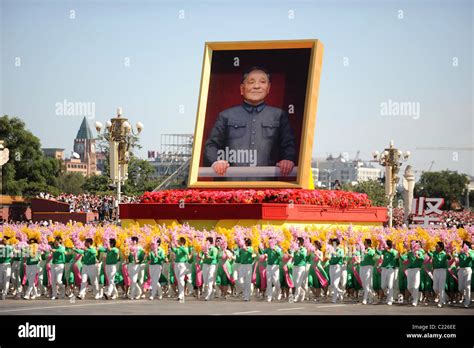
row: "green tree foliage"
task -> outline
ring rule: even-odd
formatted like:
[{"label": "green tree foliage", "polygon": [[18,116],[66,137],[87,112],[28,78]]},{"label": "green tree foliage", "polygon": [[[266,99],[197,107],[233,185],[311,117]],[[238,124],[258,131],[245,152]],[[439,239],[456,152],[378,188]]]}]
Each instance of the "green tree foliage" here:
[{"label": "green tree foliage", "polygon": [[424,172],[415,186],[415,197],[444,198],[445,202],[443,209],[447,210],[452,209],[458,209],[460,203],[465,201],[467,186],[469,181],[466,175],[451,171],[445,170],[446,171],[434,172]]},{"label": "green tree foliage", "polygon": [[0,139],[4,140],[5,146],[9,149],[10,155],[10,160],[2,167],[3,193],[11,195],[22,195],[29,196],[34,195],[39,192],[48,192],[53,193],[57,192],[58,180],[61,168],[58,160],[44,156],[39,139],[25,128],[25,123],[18,118],[5,115],[0,118]]},{"label": "green tree foliage", "polygon": [[159,184],[160,180],[152,178],[155,171],[154,167],[146,160],[135,158],[137,157],[132,156],[129,163],[128,170],[128,179],[125,183],[123,188],[123,192],[127,195],[140,195],[147,191],[153,190]]},{"label": "green tree foliage", "polygon": [[83,186],[86,180],[84,176],[80,173],[73,172],[71,173],[62,173],[58,180],[58,186],[61,192],[75,194],[79,194],[83,192]]},{"label": "green tree foliage", "polygon": [[109,185],[111,184],[110,180],[107,176],[103,175],[93,175],[86,178],[82,186],[82,189],[86,192],[94,194],[109,194],[113,193],[113,192]]},{"label": "green tree foliage", "polygon": [[385,191],[384,184],[377,180],[369,180],[367,181],[362,181],[353,186],[349,184],[344,184],[342,189],[344,190],[357,192],[362,193],[366,193],[371,201],[373,206],[388,206],[388,200],[385,195]]}]

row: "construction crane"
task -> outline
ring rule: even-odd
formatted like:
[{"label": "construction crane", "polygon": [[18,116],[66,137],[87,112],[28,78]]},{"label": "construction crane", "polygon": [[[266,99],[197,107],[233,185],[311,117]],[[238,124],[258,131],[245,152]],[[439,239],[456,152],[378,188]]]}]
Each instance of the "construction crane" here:
[{"label": "construction crane", "polygon": [[435,162],[434,159],[432,162],[431,160],[430,166],[428,170],[428,172],[431,172],[433,166]]}]

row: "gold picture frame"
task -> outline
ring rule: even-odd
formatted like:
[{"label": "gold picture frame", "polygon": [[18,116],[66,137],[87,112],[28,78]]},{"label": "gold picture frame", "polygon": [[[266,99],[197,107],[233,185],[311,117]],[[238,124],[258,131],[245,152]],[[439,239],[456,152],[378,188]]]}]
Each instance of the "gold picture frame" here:
[{"label": "gold picture frame", "polygon": [[[324,47],[320,40],[314,39],[305,39],[303,40],[252,41],[230,42],[206,42],[205,45],[198,105],[188,183],[188,187],[193,188],[298,188],[308,189],[312,181],[311,172],[312,151],[316,118],[318,97]],[[198,180],[199,167],[203,144],[203,138],[210,81],[213,52],[218,51],[298,49],[303,48],[310,49],[309,67],[308,71],[301,137],[296,178],[296,182],[276,181],[208,181]]]}]

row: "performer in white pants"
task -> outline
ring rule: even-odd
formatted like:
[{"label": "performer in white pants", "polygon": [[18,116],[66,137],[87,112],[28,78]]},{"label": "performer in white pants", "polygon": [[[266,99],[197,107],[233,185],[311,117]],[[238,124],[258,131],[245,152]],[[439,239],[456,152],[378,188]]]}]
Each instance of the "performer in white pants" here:
[{"label": "performer in white pants", "polygon": [[386,248],[383,250],[377,250],[377,254],[382,255],[382,262],[381,287],[387,297],[386,303],[390,306],[393,304],[394,296],[394,288],[395,276],[398,272],[398,269],[396,267],[398,263],[398,252],[393,248],[393,244],[392,240],[386,240]]},{"label": "performer in white pants", "polygon": [[131,283],[130,286],[130,294],[129,298],[132,300],[139,299],[142,297],[143,289],[142,289],[144,277],[144,265],[145,253],[142,247],[138,245],[139,238],[134,235],[131,239],[131,245],[130,250],[131,250],[128,261],[128,270]]},{"label": "performer in white pants", "polygon": [[242,278],[240,275],[240,265],[241,267],[240,260],[240,249],[235,247],[233,251],[235,256],[235,261],[233,267],[233,278],[236,280],[235,285],[235,295],[237,295],[243,293],[243,287]]},{"label": "performer in white pants", "polygon": [[239,249],[240,261],[240,266],[239,275],[240,281],[243,287],[243,298],[245,302],[250,300],[251,287],[252,275],[252,267],[254,259],[256,255],[253,251],[251,240],[249,238],[245,238],[245,247]]},{"label": "performer in white pants", "polygon": [[276,245],[276,242],[270,238],[268,242],[268,247],[260,252],[264,255],[267,262],[266,273],[267,282],[266,293],[267,302],[271,302],[275,294],[276,299],[280,294],[280,263],[283,256],[283,253],[280,247]]},{"label": "performer in white pants", "polygon": [[304,240],[302,237],[298,237],[297,240],[298,245],[298,249],[290,254],[293,258],[293,264],[294,298],[295,303],[299,301],[303,302],[305,297],[305,291],[303,288],[305,284],[305,280],[307,259],[307,251],[304,246]]},{"label": "performer in white pants", "polygon": [[11,285],[13,289],[12,295],[17,297],[18,298],[22,297],[21,296],[22,290],[22,285],[21,272],[22,262],[21,251],[19,250],[14,249],[14,252],[11,265]]},{"label": "performer in white pants", "polygon": [[115,277],[117,273],[118,269],[118,264],[120,260],[120,254],[119,250],[116,246],[116,239],[112,237],[109,241],[109,248],[100,248],[100,252],[106,252],[105,262],[106,282],[105,288],[103,293],[105,298],[114,300],[118,297],[118,293],[115,282]]},{"label": "performer in white pants", "polygon": [[421,242],[417,241],[414,241],[411,246],[411,250],[408,254],[408,261],[409,263],[407,273],[407,287],[412,297],[412,305],[417,307],[420,296],[419,288],[420,286],[420,271],[424,261],[425,253],[421,246]]},{"label": "performer in white pants", "polygon": [[28,243],[30,244],[28,255],[25,257],[26,261],[26,270],[27,284],[28,282],[27,288],[25,292],[24,299],[28,300],[36,298],[37,291],[35,281],[39,271],[40,253],[38,250],[38,243],[35,238],[31,238]]},{"label": "performer in white pants", "polygon": [[11,274],[11,262],[13,255],[13,247],[6,244],[9,237],[4,236],[0,242],[0,281],[1,299],[5,300],[9,290]]},{"label": "performer in white pants", "polygon": [[162,297],[162,292],[161,285],[159,281],[162,271],[163,267],[163,263],[167,261],[164,250],[160,247],[161,243],[161,239],[159,238],[151,243],[151,249],[148,256],[149,270],[150,275],[151,279],[151,293],[149,299],[153,300],[158,291],[158,297],[161,301]]},{"label": "performer in white pants", "polygon": [[51,275],[52,295],[51,300],[56,300],[58,293],[58,289],[59,287],[61,299],[65,297],[65,286],[62,281],[64,271],[64,267],[66,258],[66,250],[62,243],[62,238],[58,235],[55,239],[54,244],[51,250],[53,254],[51,264]]},{"label": "performer in white pants", "polygon": [[342,247],[340,247],[340,242],[338,238],[331,239],[333,250],[329,256],[330,258],[329,262],[330,266],[330,284],[333,291],[332,300],[333,303],[337,303],[337,299],[343,300],[343,296],[344,290],[340,286],[342,271],[342,267],[344,263],[344,251]]},{"label": "performer in white pants", "polygon": [[461,250],[458,256],[459,261],[458,278],[458,287],[464,299],[463,304],[466,309],[470,306],[471,298],[471,288],[472,268],[474,260],[474,250],[471,249],[471,243],[467,241],[463,241],[463,245]]},{"label": "performer in white pants", "polygon": [[186,276],[188,276],[188,282],[191,277],[188,266],[188,262],[192,256],[190,250],[190,248],[186,246],[186,240],[184,237],[180,237],[178,242],[178,246],[171,249],[171,250],[175,255],[174,267],[175,277],[177,278],[178,288],[178,301],[183,304],[185,300],[185,290]]},{"label": "performer in white pants", "polygon": [[99,273],[99,269],[97,263],[97,252],[96,248],[92,246],[93,242],[93,238],[87,238],[85,241],[85,250],[75,248],[74,251],[82,255],[81,287],[79,293],[77,297],[80,299],[84,299],[85,297],[88,283],[88,279],[90,281],[92,288],[94,297],[96,300],[100,299],[99,292],[99,281],[98,277]]},{"label": "performer in white pants", "polygon": [[369,239],[365,239],[364,244],[365,249],[362,253],[361,257],[360,270],[360,275],[362,282],[363,293],[363,297],[362,304],[366,305],[370,295],[372,300],[373,292],[373,271],[375,263],[375,251],[372,247],[372,241]]},{"label": "performer in white pants", "polygon": [[218,249],[215,247],[213,237],[207,237],[206,240],[207,245],[207,249],[204,253],[203,258],[203,266],[202,270],[205,301],[210,301],[214,285],[217,268],[218,258]]},{"label": "performer in white pants", "polygon": [[439,296],[435,301],[437,301],[440,308],[445,304],[446,300],[445,290],[447,273],[448,263],[447,255],[444,249],[445,249],[444,243],[440,241],[441,242],[437,242],[435,252],[428,254],[432,257],[433,273],[433,291]]}]

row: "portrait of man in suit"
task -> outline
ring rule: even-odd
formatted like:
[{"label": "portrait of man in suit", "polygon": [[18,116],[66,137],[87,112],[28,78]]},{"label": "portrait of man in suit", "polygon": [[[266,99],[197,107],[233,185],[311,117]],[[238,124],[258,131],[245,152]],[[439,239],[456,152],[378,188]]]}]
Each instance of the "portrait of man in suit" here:
[{"label": "portrait of man in suit", "polygon": [[211,167],[218,176],[224,176],[230,166],[240,167],[261,166],[277,166],[281,176],[289,176],[296,162],[296,152],[295,137],[286,112],[279,108],[268,105],[264,102],[271,89],[271,73],[263,67],[253,66],[244,72],[240,86],[240,92],[242,99],[242,103],[224,110],[220,112],[207,140],[204,147],[204,164]]}]

